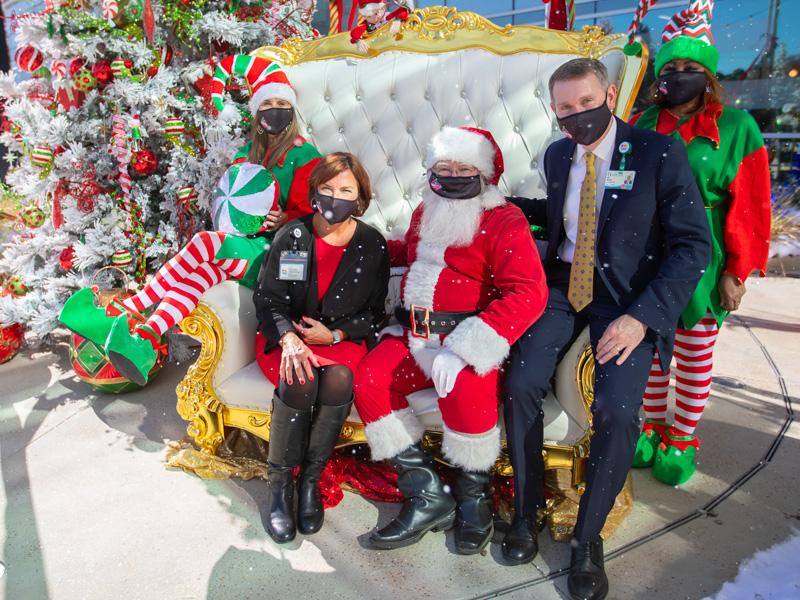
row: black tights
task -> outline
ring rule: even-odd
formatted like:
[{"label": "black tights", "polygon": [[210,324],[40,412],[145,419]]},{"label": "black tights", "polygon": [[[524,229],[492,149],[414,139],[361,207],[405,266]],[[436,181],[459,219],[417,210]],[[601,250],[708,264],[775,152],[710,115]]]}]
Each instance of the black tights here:
[{"label": "black tights", "polygon": [[341,406],[347,404],[352,400],[353,380],[353,373],[349,367],[342,365],[335,364],[317,368],[311,367],[314,376],[313,380],[305,376],[305,384],[300,384],[295,374],[292,385],[288,385],[285,380],[281,380],[279,386],[279,398],[286,405],[297,410],[310,410],[316,402],[330,406]]}]

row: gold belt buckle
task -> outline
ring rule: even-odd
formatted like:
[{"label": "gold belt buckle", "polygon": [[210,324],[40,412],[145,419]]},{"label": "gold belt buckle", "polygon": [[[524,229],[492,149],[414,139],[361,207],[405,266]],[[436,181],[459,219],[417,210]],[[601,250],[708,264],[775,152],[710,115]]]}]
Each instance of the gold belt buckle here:
[{"label": "gold belt buckle", "polygon": [[[424,339],[430,339],[429,309],[421,306],[413,305],[411,307],[411,335],[414,337]],[[425,328],[424,334],[417,332],[417,322],[416,315],[417,311],[422,311],[424,316],[422,323],[424,324]]]}]

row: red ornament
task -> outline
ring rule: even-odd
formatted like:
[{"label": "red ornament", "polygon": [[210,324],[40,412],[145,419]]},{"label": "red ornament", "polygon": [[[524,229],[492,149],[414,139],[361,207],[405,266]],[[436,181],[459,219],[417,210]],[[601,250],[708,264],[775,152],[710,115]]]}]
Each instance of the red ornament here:
[{"label": "red ornament", "polygon": [[41,51],[32,46],[25,46],[18,49],[15,55],[15,61],[21,70],[29,72],[33,72],[37,70],[42,66],[44,58]]},{"label": "red ornament", "polygon": [[161,64],[166,67],[170,65],[174,57],[174,49],[170,44],[166,44],[165,46],[161,48],[160,54]]},{"label": "red ornament", "polygon": [[158,160],[155,152],[148,148],[144,148],[138,151],[132,153],[131,166],[134,172],[141,176],[148,176],[155,172],[158,166]]},{"label": "red ornament", "polygon": [[107,59],[99,59],[94,65],[91,71],[96,80],[99,87],[103,88],[112,83],[114,79],[114,76],[111,67],[111,61]]},{"label": "red ornament", "polygon": [[215,39],[211,41],[214,51],[218,54],[223,54],[227,53],[230,47],[230,43],[223,40]]},{"label": "red ornament", "polygon": [[73,246],[69,245],[59,253],[59,265],[66,271],[70,271],[74,267],[75,259],[75,251]]},{"label": "red ornament", "polygon": [[21,323],[16,323],[6,327],[0,327],[0,364],[4,363],[12,359],[19,352],[24,336],[24,329]]},{"label": "red ornament", "polygon": [[88,60],[84,57],[76,57],[70,62],[69,71],[71,77],[79,70],[87,64]]}]

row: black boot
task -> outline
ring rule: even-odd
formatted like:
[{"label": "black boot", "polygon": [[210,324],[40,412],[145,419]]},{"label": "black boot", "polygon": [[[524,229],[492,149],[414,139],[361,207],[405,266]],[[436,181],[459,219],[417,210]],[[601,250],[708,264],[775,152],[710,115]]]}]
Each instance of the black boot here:
[{"label": "black boot", "polygon": [[283,404],[276,394],[273,400],[273,404],[268,453],[269,471],[268,469],[269,484],[267,532],[276,543],[287,543],[296,537],[296,527],[294,505],[294,482],[291,471],[300,464],[304,456],[311,415],[311,411],[296,410]]},{"label": "black boot", "polygon": [[457,516],[455,524],[454,540],[457,550],[463,554],[476,554],[481,552],[491,540],[493,535],[493,518],[491,510],[491,499],[493,494],[492,477],[491,472],[473,472],[457,469],[455,477],[454,495],[457,503]]},{"label": "black boot", "polygon": [[298,479],[298,504],[297,527],[301,534],[310,535],[319,531],[324,521],[324,507],[319,485],[320,476],[326,465],[329,457],[337,442],[346,419],[350,412],[352,402],[341,406],[329,406],[321,403],[315,407],[305,456]]},{"label": "black boot", "polygon": [[502,555],[511,565],[519,565],[531,562],[538,553],[538,546],[537,535],[543,524],[537,523],[536,513],[521,518],[516,514],[509,530],[506,534],[502,543]]},{"label": "black boot", "polygon": [[570,571],[568,577],[568,589],[574,600],[601,600],[607,596],[609,588],[607,579],[604,569],[603,544],[602,538],[598,536],[595,540],[582,544],[578,544],[573,540],[574,545],[572,550]]},{"label": "black boot", "polygon": [[402,547],[417,543],[428,531],[448,530],[454,524],[456,503],[452,496],[444,491],[444,486],[436,471],[435,464],[432,456],[420,449],[419,445],[415,444],[387,461],[389,465],[398,475],[398,487],[404,498],[403,505],[398,516],[381,530],[372,533],[369,539],[373,546],[382,549],[392,549]]}]

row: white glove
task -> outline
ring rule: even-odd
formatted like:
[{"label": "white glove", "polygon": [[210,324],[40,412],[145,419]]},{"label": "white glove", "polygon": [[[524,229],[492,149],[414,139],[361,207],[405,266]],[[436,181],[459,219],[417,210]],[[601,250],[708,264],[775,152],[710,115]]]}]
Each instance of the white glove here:
[{"label": "white glove", "polygon": [[358,40],[357,45],[357,47],[360,52],[365,54],[369,53],[370,47],[368,43],[362,40]]},{"label": "white glove", "polygon": [[458,374],[467,366],[467,363],[460,357],[448,348],[443,348],[436,357],[433,362],[431,372],[431,378],[437,393],[440,398],[444,397],[451,392],[454,388]]},{"label": "white glove", "polygon": [[399,31],[401,27],[402,22],[398,19],[394,19],[390,25],[389,33],[391,36],[395,36]]}]

